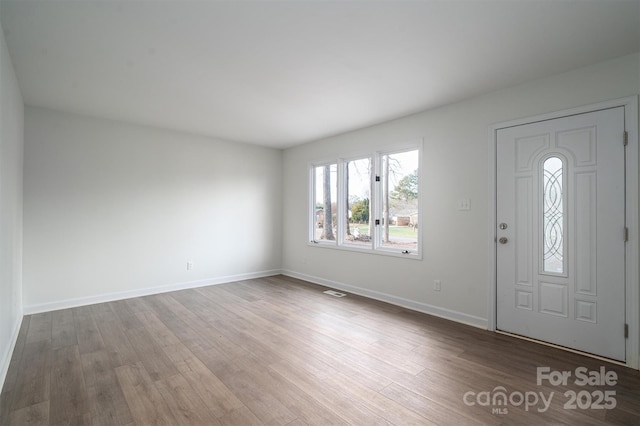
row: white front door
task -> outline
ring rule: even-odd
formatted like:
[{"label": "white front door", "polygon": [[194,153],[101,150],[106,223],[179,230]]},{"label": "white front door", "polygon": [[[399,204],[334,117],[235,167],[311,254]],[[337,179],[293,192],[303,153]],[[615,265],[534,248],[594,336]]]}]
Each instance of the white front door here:
[{"label": "white front door", "polygon": [[625,149],[623,143],[625,113],[623,106],[603,110],[501,129],[497,130],[497,276],[496,307],[497,329],[625,362]]}]

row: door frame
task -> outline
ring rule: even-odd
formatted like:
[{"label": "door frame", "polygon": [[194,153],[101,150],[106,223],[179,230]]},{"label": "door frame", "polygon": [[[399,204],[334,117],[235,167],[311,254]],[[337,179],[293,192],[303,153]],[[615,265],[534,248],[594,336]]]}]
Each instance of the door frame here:
[{"label": "door frame", "polygon": [[497,206],[497,132],[501,129],[617,107],[625,107],[625,127],[628,134],[628,143],[625,158],[626,179],[625,183],[626,201],[625,213],[628,230],[628,240],[625,246],[625,282],[626,324],[628,324],[628,336],[626,348],[626,366],[635,369],[640,369],[640,298],[639,265],[640,261],[639,230],[640,225],[638,212],[639,206],[639,166],[640,162],[638,146],[640,142],[638,132],[638,95],[519,119],[497,123],[489,127],[489,166],[488,263],[488,274],[489,292],[487,325],[490,331],[497,331]]}]

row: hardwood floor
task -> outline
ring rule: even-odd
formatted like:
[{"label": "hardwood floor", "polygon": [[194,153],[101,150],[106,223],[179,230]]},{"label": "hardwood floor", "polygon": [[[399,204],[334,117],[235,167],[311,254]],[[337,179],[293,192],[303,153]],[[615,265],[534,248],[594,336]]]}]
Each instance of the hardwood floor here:
[{"label": "hardwood floor", "polygon": [[[346,424],[363,425],[390,424],[398,425],[561,424],[581,425],[640,424],[640,376],[637,371],[526,341],[478,329],[352,295],[339,299],[322,293],[324,288],[291,278],[278,276],[25,316],[0,399],[0,425],[51,425],[74,424],[113,425],[312,425]],[[600,368],[617,375],[616,385],[579,386],[579,366],[594,376]],[[556,372],[571,371],[566,384],[545,380],[537,385],[537,367],[549,367],[551,379],[557,378]],[[572,405],[571,392],[578,396]]]}]

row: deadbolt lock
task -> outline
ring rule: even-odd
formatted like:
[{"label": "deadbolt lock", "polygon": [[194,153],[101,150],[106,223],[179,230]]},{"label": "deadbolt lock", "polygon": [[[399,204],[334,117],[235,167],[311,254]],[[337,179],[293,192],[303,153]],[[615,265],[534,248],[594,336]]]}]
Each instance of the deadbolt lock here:
[{"label": "deadbolt lock", "polygon": [[508,241],[509,240],[505,237],[500,237],[498,241],[502,244],[506,244]]}]

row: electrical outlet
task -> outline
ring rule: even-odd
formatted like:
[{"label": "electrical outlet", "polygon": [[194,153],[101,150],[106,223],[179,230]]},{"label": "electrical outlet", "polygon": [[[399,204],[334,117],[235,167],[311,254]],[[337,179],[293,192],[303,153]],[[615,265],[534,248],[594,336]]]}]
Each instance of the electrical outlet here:
[{"label": "electrical outlet", "polygon": [[191,261],[187,261],[186,265],[186,269],[188,270],[192,270],[194,266],[194,263]]},{"label": "electrical outlet", "polygon": [[433,285],[434,292],[435,291],[441,291],[441,280],[434,280]]}]

